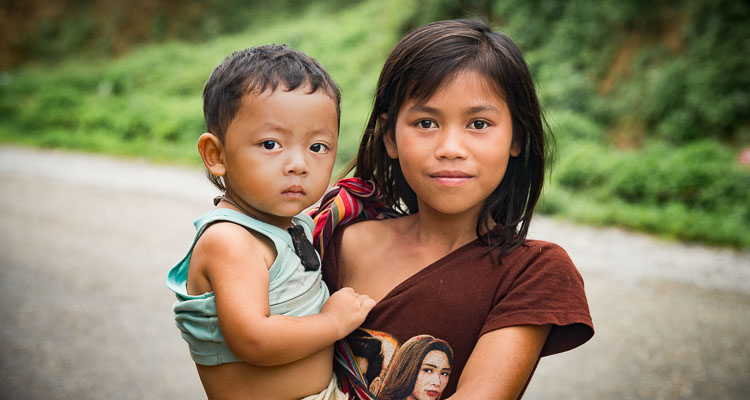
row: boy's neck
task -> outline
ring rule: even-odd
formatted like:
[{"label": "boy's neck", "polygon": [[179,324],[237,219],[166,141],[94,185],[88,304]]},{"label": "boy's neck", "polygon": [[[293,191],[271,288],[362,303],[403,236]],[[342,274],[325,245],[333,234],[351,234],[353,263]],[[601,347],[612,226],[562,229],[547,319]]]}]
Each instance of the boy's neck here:
[{"label": "boy's neck", "polygon": [[232,208],[252,218],[278,227],[285,230],[292,227],[292,217],[283,217],[272,215],[257,215],[258,213],[249,212],[247,208],[242,206],[229,195],[229,193],[224,193],[224,195],[214,198],[214,206],[221,207],[221,202],[224,202]]}]

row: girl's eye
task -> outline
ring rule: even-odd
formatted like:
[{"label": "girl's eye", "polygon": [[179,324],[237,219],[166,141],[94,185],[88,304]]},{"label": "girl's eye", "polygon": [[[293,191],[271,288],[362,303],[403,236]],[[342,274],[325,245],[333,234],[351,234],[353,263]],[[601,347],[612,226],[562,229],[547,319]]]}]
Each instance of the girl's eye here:
[{"label": "girl's eye", "polygon": [[485,121],[479,120],[471,122],[470,124],[470,128],[478,130],[480,130],[484,129],[488,127],[488,123]]},{"label": "girl's eye", "polygon": [[269,150],[273,150],[280,146],[280,145],[277,141],[273,140],[266,140],[261,143],[261,145],[264,149]]},{"label": "girl's eye", "polygon": [[417,124],[418,126],[423,129],[428,129],[433,128],[435,124],[433,121],[429,120],[421,120],[417,122]]},{"label": "girl's eye", "polygon": [[310,150],[315,153],[327,153],[329,150],[328,146],[325,145],[320,143],[316,143],[312,145],[311,144]]}]

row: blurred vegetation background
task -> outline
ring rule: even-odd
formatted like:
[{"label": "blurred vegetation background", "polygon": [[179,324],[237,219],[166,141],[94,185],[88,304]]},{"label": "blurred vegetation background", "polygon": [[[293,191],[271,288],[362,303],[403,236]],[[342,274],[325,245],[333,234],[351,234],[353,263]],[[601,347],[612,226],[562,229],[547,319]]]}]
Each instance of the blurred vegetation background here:
[{"label": "blurred vegetation background", "polygon": [[639,1],[467,0],[256,1],[212,0],[179,2],[167,0],[5,0],[0,7],[0,142],[91,151],[179,164],[201,165],[194,143],[204,130],[201,102],[202,87],[213,67],[232,51],[264,43],[286,43],[317,58],[340,84],[343,94],[339,166],[353,156],[370,107],[377,76],[388,51],[406,31],[431,21],[463,17],[482,18],[514,38],[526,55],[557,142],[556,158],[539,211],[588,223],[617,225],[673,238],[750,249],[750,79],[750,3],[738,0]]}]

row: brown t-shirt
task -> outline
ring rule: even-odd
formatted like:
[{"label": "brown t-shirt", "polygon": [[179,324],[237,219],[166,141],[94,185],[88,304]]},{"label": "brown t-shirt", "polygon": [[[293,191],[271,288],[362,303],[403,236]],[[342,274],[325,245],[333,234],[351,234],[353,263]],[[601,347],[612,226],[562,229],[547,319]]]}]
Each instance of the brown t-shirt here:
[{"label": "brown t-shirt", "polygon": [[[553,243],[530,240],[505,257],[501,265],[494,263],[481,242],[477,240],[458,249],[413,275],[397,286],[380,301],[370,313],[360,329],[348,337],[348,341],[367,378],[377,391],[386,385],[393,386],[394,377],[386,377],[389,367],[393,367],[393,375],[404,375],[415,370],[391,361],[398,359],[398,347],[405,353],[417,341],[444,341],[450,348],[444,351],[444,345],[431,345],[428,349],[442,351],[443,355],[433,352],[435,369],[441,370],[447,360],[450,369],[440,376],[449,378],[441,397],[446,398],[455,392],[458,379],[479,337],[485,333],[508,326],[552,324],[552,329],[542,351],[542,356],[551,355],[572,349],[584,343],[592,337],[594,332],[581,276],[564,250]],[[323,264],[323,278],[332,292],[340,288],[337,258],[339,254],[343,229],[337,230],[327,247]],[[400,385],[414,385],[414,380],[402,377]],[[412,356],[424,360],[426,350],[422,349],[423,354]],[[406,395],[411,388],[404,388]]]}]

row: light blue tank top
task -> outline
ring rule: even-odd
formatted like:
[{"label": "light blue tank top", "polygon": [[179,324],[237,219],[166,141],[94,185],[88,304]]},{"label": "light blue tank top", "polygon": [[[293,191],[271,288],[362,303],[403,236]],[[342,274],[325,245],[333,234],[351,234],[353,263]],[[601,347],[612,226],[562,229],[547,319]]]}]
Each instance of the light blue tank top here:
[{"label": "light blue tank top", "polygon": [[[189,346],[192,358],[199,365],[214,365],[242,361],[230,351],[220,330],[217,316],[214,292],[205,293],[201,295],[189,295],[186,288],[189,262],[196,242],[210,224],[220,221],[229,221],[265,235],[273,241],[277,252],[277,257],[269,269],[270,280],[269,295],[270,313],[294,316],[304,316],[317,313],[329,296],[328,289],[322,281],[320,268],[316,271],[306,271],[295,252],[292,240],[288,232],[278,227],[259,221],[239,212],[230,209],[216,208],[194,221],[197,230],[194,240],[186,256],[169,271],[167,278],[167,285],[176,295],[178,300],[173,307],[176,323]],[[309,240],[312,236],[313,220],[307,215],[302,213],[293,218],[293,224],[302,226]]]}]

